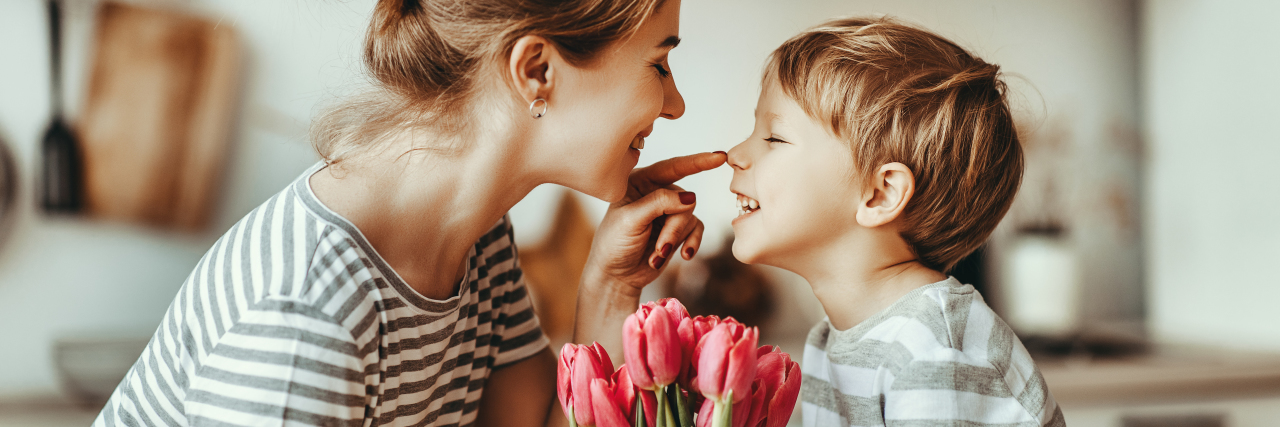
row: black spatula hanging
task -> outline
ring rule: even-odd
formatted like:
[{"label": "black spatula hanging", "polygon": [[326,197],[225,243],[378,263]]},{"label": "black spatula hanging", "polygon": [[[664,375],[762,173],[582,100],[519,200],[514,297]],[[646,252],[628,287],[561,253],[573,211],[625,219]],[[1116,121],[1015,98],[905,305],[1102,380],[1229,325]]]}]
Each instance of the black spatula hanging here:
[{"label": "black spatula hanging", "polygon": [[42,147],[43,162],[42,169],[42,204],[47,213],[75,213],[80,211],[83,205],[82,187],[82,168],[79,148],[73,131],[65,122],[63,114],[62,77],[60,56],[61,52],[61,8],[58,0],[47,0],[50,29],[51,72],[51,99],[53,118],[43,138]]}]

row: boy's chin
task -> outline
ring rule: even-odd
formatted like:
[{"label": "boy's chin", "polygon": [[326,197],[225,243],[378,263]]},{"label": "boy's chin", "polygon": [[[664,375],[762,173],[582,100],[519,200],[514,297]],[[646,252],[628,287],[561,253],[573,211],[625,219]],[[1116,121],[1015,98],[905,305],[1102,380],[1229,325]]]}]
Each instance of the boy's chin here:
[{"label": "boy's chin", "polygon": [[731,247],[732,253],[735,259],[745,264],[759,264],[762,262],[758,248],[755,248],[740,239],[735,238]]}]

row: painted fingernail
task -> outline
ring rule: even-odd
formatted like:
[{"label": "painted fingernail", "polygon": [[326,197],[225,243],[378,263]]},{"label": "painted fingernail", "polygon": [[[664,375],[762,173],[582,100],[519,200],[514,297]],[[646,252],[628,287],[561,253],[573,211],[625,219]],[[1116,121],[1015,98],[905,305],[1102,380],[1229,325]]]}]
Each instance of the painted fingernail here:
[{"label": "painted fingernail", "polygon": [[692,258],[696,252],[696,248],[686,248],[684,252],[685,252],[687,258]]},{"label": "painted fingernail", "polygon": [[687,205],[692,204],[696,202],[696,197],[695,193],[691,192],[679,192],[678,196],[681,203]]},{"label": "painted fingernail", "polygon": [[665,258],[669,256],[673,247],[671,243],[667,243],[662,247],[660,251],[661,257]]},{"label": "painted fingernail", "polygon": [[666,261],[666,257],[659,257],[655,260],[653,269],[660,269],[664,265]]},{"label": "painted fingernail", "polygon": [[713,153],[719,154],[723,154],[727,155],[727,152],[723,151],[714,151]]}]

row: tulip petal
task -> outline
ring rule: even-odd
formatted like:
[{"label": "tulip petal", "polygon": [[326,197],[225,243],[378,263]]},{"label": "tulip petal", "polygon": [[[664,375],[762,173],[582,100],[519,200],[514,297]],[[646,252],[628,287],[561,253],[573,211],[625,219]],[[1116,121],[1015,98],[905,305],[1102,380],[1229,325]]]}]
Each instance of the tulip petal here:
[{"label": "tulip petal", "polygon": [[728,353],[728,364],[723,388],[727,391],[732,390],[735,403],[750,396],[751,382],[755,379],[757,359],[756,354],[758,335],[758,330],[753,327],[744,329],[741,338],[734,343]]},{"label": "tulip petal", "polygon": [[603,346],[597,342],[593,342],[590,348],[599,362],[598,368],[602,378],[606,378],[614,372],[615,370],[612,360]]},{"label": "tulip petal", "polygon": [[789,361],[786,371],[786,378],[769,401],[768,406],[768,416],[767,427],[784,427],[790,418],[797,402],[801,386],[801,374],[798,363]]},{"label": "tulip petal", "polygon": [[659,305],[665,308],[672,317],[673,322],[678,324],[684,319],[691,318],[687,310],[679,300],[675,298],[664,298],[657,301]]},{"label": "tulip petal", "polygon": [[643,390],[638,392],[645,412],[645,419],[648,427],[655,427],[656,419],[657,406],[655,393],[653,391]]},{"label": "tulip petal", "polygon": [[680,363],[683,358],[679,339],[676,329],[676,325],[665,308],[655,308],[645,321],[643,327],[647,366],[653,376],[652,381],[655,386],[661,386],[673,383],[680,372]]},{"label": "tulip petal", "polygon": [[571,412],[570,408],[572,400],[571,391],[572,370],[571,366],[573,357],[577,350],[575,345],[571,343],[566,343],[562,348],[558,360],[557,385],[557,396],[564,412],[568,417]]},{"label": "tulip petal", "polygon": [[646,360],[647,344],[641,318],[641,312],[637,311],[626,318],[623,325],[623,340],[625,365],[629,371],[632,381],[639,387],[643,389],[654,389],[653,376]]},{"label": "tulip petal", "polygon": [[595,379],[591,383],[592,408],[595,414],[595,425],[602,427],[630,427],[629,422],[611,398],[613,394],[611,387],[606,379]]},{"label": "tulip petal", "polygon": [[722,323],[718,325],[707,334],[700,343],[701,349],[698,364],[697,387],[700,393],[712,400],[718,400],[723,395],[726,372],[728,368],[728,354],[733,344],[728,333],[728,325]]},{"label": "tulip petal", "polygon": [[786,364],[790,362],[789,357],[786,353],[774,352],[769,352],[758,358],[756,378],[761,379],[767,395],[771,397],[784,380]]},{"label": "tulip petal", "polygon": [[[750,413],[747,417],[747,421],[744,426],[756,427],[760,426],[762,420],[766,418],[768,409],[767,404],[767,398],[770,397],[766,394],[761,380],[757,379],[753,382],[752,389],[752,395],[750,401]],[[749,402],[744,400],[744,403]]]},{"label": "tulip petal", "polygon": [[695,421],[697,427],[708,427],[712,426],[712,419],[714,407],[714,401],[710,399],[706,399],[702,404]]},{"label": "tulip petal", "polygon": [[685,389],[690,389],[691,379],[695,374],[696,370],[696,360],[692,357],[697,341],[692,318],[683,318],[677,326],[677,334],[679,338],[682,352],[681,371],[676,381]]},{"label": "tulip petal", "polygon": [[591,401],[590,385],[592,381],[601,378],[592,365],[598,363],[593,358],[593,352],[588,349],[581,349],[574,355],[571,384],[572,403],[576,420],[579,425],[587,426],[595,424],[595,420],[593,408]]}]

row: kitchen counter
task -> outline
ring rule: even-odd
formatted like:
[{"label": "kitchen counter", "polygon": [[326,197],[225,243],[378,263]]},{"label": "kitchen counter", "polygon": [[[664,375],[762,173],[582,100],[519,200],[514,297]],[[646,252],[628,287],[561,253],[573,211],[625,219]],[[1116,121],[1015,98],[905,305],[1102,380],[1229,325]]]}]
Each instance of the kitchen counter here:
[{"label": "kitchen counter", "polygon": [[1280,397],[1280,354],[1257,353],[1198,347],[1171,347],[1163,346],[1142,354],[1112,358],[1050,357],[1037,358],[1037,362],[1055,399],[1064,407],[1079,407],[1099,405],[1162,403],[1231,399],[1270,398]]}]

